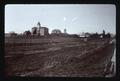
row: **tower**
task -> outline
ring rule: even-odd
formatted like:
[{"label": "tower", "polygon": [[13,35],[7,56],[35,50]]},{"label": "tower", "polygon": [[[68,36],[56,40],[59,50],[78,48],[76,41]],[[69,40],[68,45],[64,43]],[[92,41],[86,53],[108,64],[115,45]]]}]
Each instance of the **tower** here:
[{"label": "tower", "polygon": [[64,31],[65,35],[67,33],[65,28]]},{"label": "tower", "polygon": [[39,26],[37,27],[41,27],[41,25],[39,21],[37,25]]},{"label": "tower", "polygon": [[105,30],[103,30],[103,34],[105,35]]},{"label": "tower", "polygon": [[41,26],[40,22],[37,23],[38,29],[38,30],[37,34],[40,35],[40,30]]},{"label": "tower", "polygon": [[103,39],[105,36],[105,30],[103,30]]}]

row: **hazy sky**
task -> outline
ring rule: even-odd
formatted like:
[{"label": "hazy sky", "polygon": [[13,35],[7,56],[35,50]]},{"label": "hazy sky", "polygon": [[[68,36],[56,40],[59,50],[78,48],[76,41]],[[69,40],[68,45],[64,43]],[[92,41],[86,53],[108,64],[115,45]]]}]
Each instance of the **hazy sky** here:
[{"label": "hazy sky", "polygon": [[20,33],[24,32],[26,30],[30,30],[31,32],[31,28],[37,26],[38,20],[41,24],[41,26],[44,26],[49,28],[49,32],[50,34],[53,29],[60,29],[63,33],[63,31],[66,27],[67,30],[67,33],[74,34],[74,33],[87,32],[95,32],[102,33],[103,29],[107,32],[114,33],[116,32],[116,9],[115,5],[99,4],[62,4],[42,4],[36,5],[38,4],[32,5],[28,4],[16,5],[9,5],[9,4],[5,6],[5,33],[7,33],[13,31]]}]

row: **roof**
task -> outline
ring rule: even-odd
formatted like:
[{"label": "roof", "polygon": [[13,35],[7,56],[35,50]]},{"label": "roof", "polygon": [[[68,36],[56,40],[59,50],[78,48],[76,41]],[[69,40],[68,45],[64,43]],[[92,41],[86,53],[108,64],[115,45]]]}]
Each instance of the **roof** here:
[{"label": "roof", "polygon": [[36,28],[38,27],[34,27],[32,29]]},{"label": "roof", "polygon": [[58,29],[54,29],[53,28],[52,33],[60,33],[62,32]]},{"label": "roof", "polygon": [[45,29],[43,28],[48,29],[47,27],[40,27],[40,29],[42,28]]}]

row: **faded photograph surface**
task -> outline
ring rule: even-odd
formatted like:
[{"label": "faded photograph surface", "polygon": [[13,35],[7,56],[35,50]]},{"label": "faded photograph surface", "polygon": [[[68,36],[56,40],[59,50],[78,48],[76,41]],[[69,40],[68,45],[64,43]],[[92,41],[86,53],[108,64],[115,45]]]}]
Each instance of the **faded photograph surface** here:
[{"label": "faded photograph surface", "polygon": [[5,74],[6,76],[33,77],[114,77],[116,74],[116,9],[115,5],[99,4],[35,4],[37,5],[31,4],[7,4],[5,7],[5,63]]}]

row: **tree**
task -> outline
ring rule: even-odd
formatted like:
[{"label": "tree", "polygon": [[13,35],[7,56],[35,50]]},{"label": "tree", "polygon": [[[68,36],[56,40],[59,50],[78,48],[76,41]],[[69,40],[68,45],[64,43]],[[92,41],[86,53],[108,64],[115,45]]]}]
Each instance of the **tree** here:
[{"label": "tree", "polygon": [[110,33],[107,33],[106,36],[106,38],[110,38],[111,37]]},{"label": "tree", "polygon": [[90,35],[90,37],[95,38],[99,38],[100,36],[97,32],[95,33]]}]

